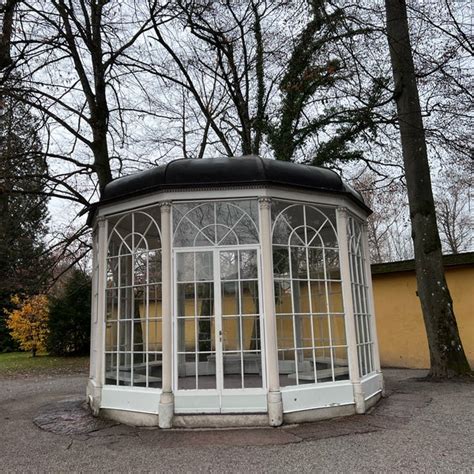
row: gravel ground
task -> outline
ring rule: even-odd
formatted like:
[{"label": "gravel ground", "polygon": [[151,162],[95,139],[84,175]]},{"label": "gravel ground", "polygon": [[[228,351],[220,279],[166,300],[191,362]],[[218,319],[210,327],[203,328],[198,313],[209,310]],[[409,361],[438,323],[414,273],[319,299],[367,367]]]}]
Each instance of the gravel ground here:
[{"label": "gravel ground", "polygon": [[80,400],[84,395],[86,377],[77,375],[12,378],[0,378],[0,472],[44,472],[85,471],[232,472],[474,472],[474,384],[461,382],[433,383],[414,379],[423,375],[423,371],[385,370],[388,396],[366,415],[278,428],[215,430],[179,430],[163,431],[147,428],[135,428],[92,419],[83,409]]}]

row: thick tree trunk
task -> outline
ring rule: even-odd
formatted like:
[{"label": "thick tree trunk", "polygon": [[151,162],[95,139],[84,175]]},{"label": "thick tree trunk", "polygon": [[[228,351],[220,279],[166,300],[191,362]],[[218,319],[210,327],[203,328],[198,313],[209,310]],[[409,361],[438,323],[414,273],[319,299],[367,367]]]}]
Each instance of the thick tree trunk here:
[{"label": "thick tree trunk", "polygon": [[12,65],[11,50],[10,52],[11,44],[11,38],[13,31],[13,20],[15,7],[18,2],[17,0],[8,0],[0,6],[0,12],[3,16],[2,27],[0,35],[0,70]]},{"label": "thick tree trunk", "polygon": [[471,371],[464,352],[455,318],[452,301],[445,278],[442,258],[441,245],[437,226],[425,137],[408,28],[408,22],[405,0],[385,0],[387,23],[387,32],[395,85],[397,109],[409,203],[416,267],[417,286],[427,333],[431,363],[430,376],[441,378],[465,374]]}]

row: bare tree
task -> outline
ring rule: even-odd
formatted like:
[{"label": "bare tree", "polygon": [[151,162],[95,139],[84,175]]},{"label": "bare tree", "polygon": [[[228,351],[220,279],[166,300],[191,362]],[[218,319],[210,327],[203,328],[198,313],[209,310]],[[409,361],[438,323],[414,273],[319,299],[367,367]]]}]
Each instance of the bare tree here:
[{"label": "bare tree", "polygon": [[472,184],[472,163],[470,166],[471,170],[450,170],[441,174],[435,183],[435,200],[437,216],[440,232],[441,241],[444,249],[448,252],[455,254],[473,249],[473,226],[471,202]]},{"label": "bare tree", "polygon": [[446,377],[469,373],[470,369],[463,348],[455,318],[452,301],[446,281],[444,273],[440,240],[437,225],[425,136],[408,28],[407,10],[404,0],[385,0],[387,20],[387,31],[395,85],[397,109],[406,179],[414,248],[418,292],[428,337],[431,364],[430,377]]}]

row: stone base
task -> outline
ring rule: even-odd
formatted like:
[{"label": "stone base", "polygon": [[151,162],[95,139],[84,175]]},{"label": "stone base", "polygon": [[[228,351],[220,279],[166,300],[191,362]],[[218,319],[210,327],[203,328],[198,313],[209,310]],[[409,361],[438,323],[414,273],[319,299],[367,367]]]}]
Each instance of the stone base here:
[{"label": "stone base", "polygon": [[100,409],[100,416],[106,419],[116,421],[123,424],[132,426],[147,427],[159,426],[159,415],[155,414],[135,412],[123,410],[109,409]]},{"label": "stone base", "polygon": [[173,428],[231,428],[254,427],[264,427],[268,426],[268,416],[265,414],[210,414],[208,415],[205,414],[201,415],[175,415],[173,421]]},{"label": "stone base", "polygon": [[291,424],[317,421],[352,415],[356,413],[355,407],[354,403],[353,404],[345,405],[313,409],[287,413],[283,415],[284,424]]}]

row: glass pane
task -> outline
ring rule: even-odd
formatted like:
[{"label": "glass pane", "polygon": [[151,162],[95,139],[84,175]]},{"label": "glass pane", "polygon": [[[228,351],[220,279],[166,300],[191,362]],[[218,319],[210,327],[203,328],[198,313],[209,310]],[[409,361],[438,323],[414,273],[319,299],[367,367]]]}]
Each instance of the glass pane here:
[{"label": "glass pane", "polygon": [[206,352],[215,351],[215,332],[214,319],[200,319],[197,321],[198,341],[197,340],[198,347],[198,351],[202,352]]},{"label": "glass pane", "polygon": [[277,244],[288,245],[290,237],[292,230],[290,226],[286,220],[281,216],[274,224],[272,237],[273,243]]},{"label": "glass pane", "polygon": [[174,237],[174,247],[192,247],[194,244],[194,239],[198,230],[185,216],[175,230]]},{"label": "glass pane", "polygon": [[162,384],[162,353],[157,353],[149,352],[148,355],[148,386],[154,388],[161,388]]},{"label": "glass pane", "polygon": [[298,384],[301,385],[311,383],[315,383],[314,367],[313,358],[313,349],[309,349],[305,350],[296,350],[298,377]]},{"label": "glass pane", "polygon": [[275,281],[274,285],[275,289],[275,309],[277,314],[282,313],[292,313],[291,285],[289,280],[284,280],[280,281]]},{"label": "glass pane", "polygon": [[300,348],[309,347],[313,347],[313,343],[311,325],[311,316],[307,315],[296,315],[296,313],[294,317],[295,325],[296,343],[296,347]]},{"label": "glass pane", "polygon": [[242,338],[243,350],[260,350],[260,319],[258,315],[254,317],[246,317],[242,318]]},{"label": "glass pane", "polygon": [[125,215],[113,216],[108,219],[108,226],[110,230],[111,235],[115,234],[123,239],[132,232],[132,214],[127,214]]},{"label": "glass pane", "polygon": [[187,252],[185,253],[177,253],[177,281],[194,281],[194,252]]},{"label": "glass pane", "polygon": [[273,269],[275,278],[289,278],[289,255],[287,247],[281,247],[273,246]]},{"label": "glass pane", "polygon": [[198,365],[197,363],[198,375],[197,388],[202,390],[203,389],[216,389],[216,381],[215,358],[215,353],[200,353],[199,356]]},{"label": "glass pane", "polygon": [[148,257],[149,269],[149,283],[161,282],[161,251],[157,250],[149,251]]},{"label": "glass pane", "polygon": [[295,350],[288,350],[284,351],[278,351],[279,362],[280,386],[285,386],[296,385],[296,365]]},{"label": "glass pane", "polygon": [[258,286],[258,281],[245,281],[240,283],[241,287],[241,314],[259,314]]},{"label": "glass pane", "polygon": [[118,315],[118,290],[112,289],[108,289],[106,292],[106,320],[117,319]]},{"label": "glass pane", "polygon": [[131,386],[131,353],[118,353],[119,363],[119,370],[118,385]]},{"label": "glass pane", "polygon": [[307,281],[303,281],[293,280],[293,297],[294,313],[308,313],[310,310],[309,306],[308,283]]},{"label": "glass pane", "polygon": [[146,350],[145,344],[146,338],[146,321],[144,320],[142,321],[135,321],[133,324],[133,351],[141,352]]},{"label": "glass pane", "polygon": [[239,317],[231,318],[222,318],[223,347],[224,351],[241,350],[241,345],[240,341],[241,337],[240,318]]},{"label": "glass pane", "polygon": [[177,316],[195,316],[195,284],[191,283],[177,283]]},{"label": "glass pane", "polygon": [[295,346],[293,331],[293,316],[289,315],[285,316],[278,315],[276,319],[277,327],[277,331],[278,349],[294,348]]},{"label": "glass pane", "polygon": [[152,320],[154,319],[148,321],[148,351],[153,352],[160,352],[162,349],[162,324],[161,320]]},{"label": "glass pane", "polygon": [[132,255],[127,255],[119,257],[119,273],[120,277],[119,278],[121,287],[128,286],[132,285]]},{"label": "glass pane", "polygon": [[196,323],[196,319],[183,319],[179,318],[177,321],[178,329],[178,352],[195,352],[199,349],[196,346],[196,336],[197,332]]},{"label": "glass pane", "polygon": [[223,354],[223,365],[224,373],[223,371],[224,387],[225,389],[238,388],[242,388],[242,354],[239,352],[233,353],[231,352]]},{"label": "glass pane", "polygon": [[239,315],[239,284],[237,281],[233,282],[226,281],[228,282],[223,282],[221,286],[222,290],[222,315]]},{"label": "glass pane", "polygon": [[147,283],[148,259],[148,252],[140,252],[134,254],[134,285],[143,285]]},{"label": "glass pane", "polygon": [[331,315],[331,325],[332,345],[346,345],[345,324],[344,315]]},{"label": "glass pane", "polygon": [[130,287],[126,288],[120,289],[120,302],[119,315],[119,319],[131,319],[133,314],[133,289]]},{"label": "glass pane", "polygon": [[304,226],[303,206],[298,204],[299,205],[292,205],[286,209],[284,213],[284,217],[292,228],[294,229],[301,226]]},{"label": "glass pane", "polygon": [[131,333],[132,329],[132,321],[120,321],[119,324],[119,351],[131,351],[132,335]]},{"label": "glass pane", "polygon": [[347,352],[347,348],[343,347],[339,347],[337,348],[333,348],[332,350],[334,365],[334,372],[335,380],[349,380],[349,373]]},{"label": "glass pane", "polygon": [[195,224],[197,228],[202,230],[207,227],[212,227],[215,223],[215,203],[204,203],[194,207],[188,214],[187,212],[187,217]]},{"label": "glass pane", "polygon": [[158,318],[162,316],[162,302],[161,285],[149,285],[148,288],[148,314],[149,318]]},{"label": "glass pane", "polygon": [[306,241],[306,236],[305,227],[299,227],[293,231],[290,238],[290,245],[297,246],[304,246]]},{"label": "glass pane", "polygon": [[134,220],[134,232],[143,236],[147,244],[147,249],[159,249],[161,246],[159,233],[157,225],[159,222],[161,213],[158,207],[145,210],[147,212],[137,212],[133,214]]},{"label": "glass pane", "polygon": [[320,231],[320,235],[322,239],[325,246],[326,247],[330,247],[337,248],[338,245],[336,232],[329,222],[327,222]]},{"label": "glass pane", "polygon": [[339,252],[337,250],[325,249],[326,269],[327,279],[340,280],[341,276],[340,275]]},{"label": "glass pane", "polygon": [[322,347],[331,345],[329,328],[328,315],[317,315],[313,317],[313,321],[314,343],[315,347]]},{"label": "glass pane", "polygon": [[146,286],[133,287],[133,307],[132,311],[133,318],[138,319],[146,317],[146,290],[147,290]]},{"label": "glass pane", "polygon": [[196,283],[197,309],[197,316],[202,317],[208,317],[214,314],[214,297],[213,295],[214,287],[213,283]]},{"label": "glass pane", "polygon": [[220,266],[221,280],[233,280],[238,279],[238,262],[237,251],[221,251],[220,254]]},{"label": "glass pane", "polygon": [[192,353],[186,354],[178,354],[178,389],[183,390],[196,389],[196,355]]},{"label": "glass pane", "polygon": [[341,314],[344,310],[343,308],[342,293],[341,284],[333,282],[328,282],[329,309],[331,313],[336,313],[340,312]]},{"label": "glass pane", "polygon": [[328,310],[326,294],[326,287],[324,282],[320,281],[313,281],[310,283],[311,291],[311,297],[312,313],[327,313]]},{"label": "glass pane", "polygon": [[147,367],[146,360],[146,353],[133,353],[133,386],[139,386],[146,387],[146,371]]},{"label": "glass pane", "polygon": [[238,238],[241,245],[248,244],[254,244],[259,242],[258,230],[256,227],[255,223],[246,217],[245,217],[233,226],[233,230],[235,234]]},{"label": "glass pane", "polygon": [[247,250],[239,252],[240,256],[240,279],[258,279],[257,254],[257,250]]},{"label": "glass pane", "polygon": [[309,270],[309,275],[310,279],[321,280],[325,280],[324,259],[323,249],[319,248],[313,248],[308,248]]},{"label": "glass pane", "polygon": [[105,346],[105,351],[116,351],[117,349],[117,322],[108,322],[106,323]]},{"label": "glass pane", "polygon": [[331,352],[331,348],[324,348],[322,349],[315,349],[316,366],[317,382],[328,382],[333,381],[332,369]]},{"label": "glass pane", "polygon": [[308,272],[306,256],[306,249],[303,247],[291,247],[291,271],[293,279],[308,279]]},{"label": "glass pane", "polygon": [[211,252],[195,252],[196,281],[206,281],[213,280],[213,260]]},{"label": "glass pane", "polygon": [[117,384],[117,354],[113,353],[109,353],[105,355],[105,383],[115,385]]},{"label": "glass pane", "polygon": [[233,229],[223,225],[216,225],[217,237],[217,244],[221,246],[228,245],[238,245],[239,241],[238,242],[238,237]]},{"label": "glass pane", "polygon": [[261,352],[248,352],[243,354],[244,384],[243,382],[244,388],[261,388],[263,383],[262,379],[261,360]]},{"label": "glass pane", "polygon": [[208,247],[213,245],[216,243],[215,230],[215,226],[214,224],[210,226],[202,229],[198,231],[197,235],[195,237],[193,244],[195,246],[203,246]]},{"label": "glass pane", "polygon": [[230,229],[234,226],[240,217],[242,217],[242,212],[238,206],[238,202],[234,203],[226,202],[216,202],[216,222]]},{"label": "glass pane", "polygon": [[109,288],[118,287],[119,282],[118,278],[119,270],[119,259],[117,258],[108,258],[107,261],[107,279],[106,286]]}]

